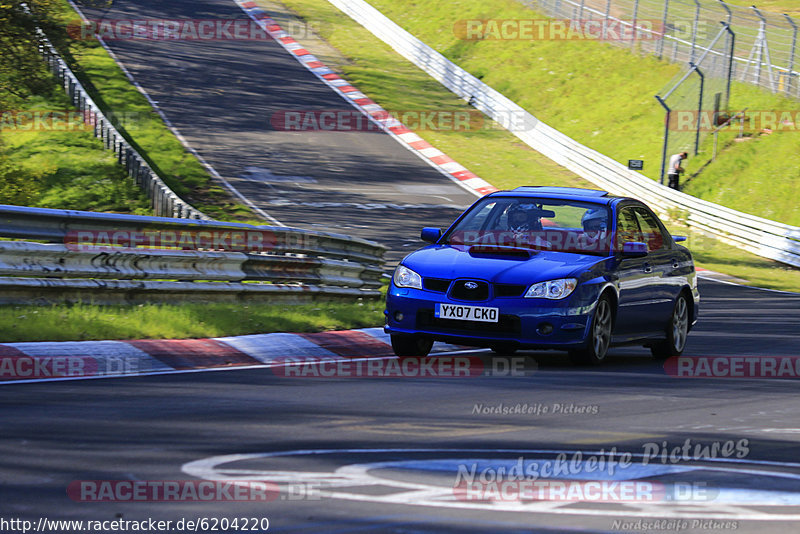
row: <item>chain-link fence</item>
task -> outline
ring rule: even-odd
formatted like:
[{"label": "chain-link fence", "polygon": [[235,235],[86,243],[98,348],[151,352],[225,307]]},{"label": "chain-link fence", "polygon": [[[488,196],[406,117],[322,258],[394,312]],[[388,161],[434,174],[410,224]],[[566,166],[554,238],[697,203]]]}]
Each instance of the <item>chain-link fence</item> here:
[{"label": "chain-link fence", "polygon": [[[603,40],[632,48],[674,62],[686,64],[686,68],[655,96],[666,113],[660,180],[664,183],[667,162],[672,155],[683,151],[697,155],[702,138],[726,120],[731,81],[745,82],[796,99],[800,99],[800,84],[796,62],[798,26],[790,16],[763,12],[754,7],[746,8],[730,6],[722,0],[519,0],[525,4],[555,19],[566,19],[579,26],[586,26],[589,21],[602,25]],[[624,38],[607,38],[607,28],[627,30],[618,34]]]},{"label": "chain-link fence", "polygon": [[525,4],[552,17],[577,21],[598,20],[606,24],[613,24],[638,28],[629,39],[613,40],[618,44],[638,48],[662,58],[677,62],[694,62],[709,48],[705,46],[718,32],[721,23],[729,25],[736,38],[732,74],[733,79],[753,84],[793,98],[800,98],[797,58],[798,23],[789,16],[775,13],[765,13],[757,9],[731,6],[720,0],[520,0]]},{"label": "chain-link fence", "polygon": [[727,119],[727,110],[730,93],[730,85],[733,66],[733,54],[735,46],[735,36],[727,24],[723,24],[714,38],[696,49],[702,50],[699,56],[688,63],[690,70],[678,74],[655,96],[666,112],[660,181],[664,183],[667,162],[671,155],[683,152],[698,154],[700,143],[702,138]]}]

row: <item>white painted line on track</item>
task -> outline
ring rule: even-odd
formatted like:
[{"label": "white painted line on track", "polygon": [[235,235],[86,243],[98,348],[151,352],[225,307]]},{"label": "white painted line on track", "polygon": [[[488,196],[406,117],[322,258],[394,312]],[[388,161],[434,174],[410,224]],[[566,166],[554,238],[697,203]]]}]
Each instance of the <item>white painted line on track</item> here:
[{"label": "white painted line on track", "polygon": [[[571,515],[622,517],[655,517],[662,518],[782,521],[800,519],[800,513],[779,513],[782,507],[798,507],[794,503],[800,496],[799,492],[761,491],[760,498],[770,500],[768,505],[758,502],[737,502],[737,489],[720,488],[725,494],[724,502],[706,501],[626,502],[624,507],[603,506],[587,501],[588,508],[581,508],[581,502],[545,501],[481,501],[463,502],[456,499],[453,487],[386,478],[373,475],[369,471],[386,463],[378,462],[346,464],[328,472],[223,468],[224,465],[241,461],[298,456],[308,456],[370,454],[390,454],[395,465],[398,456],[419,454],[448,455],[478,454],[484,456],[494,454],[544,454],[554,456],[561,454],[606,455],[608,451],[578,451],[563,449],[454,449],[432,448],[346,449],[316,449],[216,456],[187,463],[182,466],[182,472],[206,480],[267,480],[286,483],[311,482],[320,484],[326,497],[353,501],[430,507]],[[800,475],[770,471],[690,464],[693,469],[799,479]],[[371,495],[360,491],[343,491],[348,487],[393,486],[399,490],[395,493]],[[799,463],[746,460],[741,460],[748,464],[764,464],[795,469],[800,468]],[[737,463],[725,458],[717,458],[717,463]],[[744,509],[746,505],[762,507],[759,509]],[[629,453],[636,457],[646,457],[639,453]],[[697,462],[710,463],[711,459],[702,459]]]},{"label": "white painted line on track", "polygon": [[703,276],[700,271],[697,277],[705,281],[710,281],[733,286],[752,289],[768,292],[771,292],[795,296],[800,296],[800,293],[796,292],[766,288],[756,286],[744,285],[729,281],[716,279],[717,278]]}]

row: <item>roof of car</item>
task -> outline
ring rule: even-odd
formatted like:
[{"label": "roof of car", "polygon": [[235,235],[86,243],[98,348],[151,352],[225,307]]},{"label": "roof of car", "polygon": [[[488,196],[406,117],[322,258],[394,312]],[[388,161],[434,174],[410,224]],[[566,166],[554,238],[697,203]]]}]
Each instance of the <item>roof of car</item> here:
[{"label": "roof of car", "polygon": [[564,198],[576,200],[582,200],[598,202],[604,204],[609,204],[612,200],[620,198],[605,191],[589,189],[565,187],[539,186],[523,186],[507,191],[500,191],[492,194],[492,196],[534,196],[540,198]]}]

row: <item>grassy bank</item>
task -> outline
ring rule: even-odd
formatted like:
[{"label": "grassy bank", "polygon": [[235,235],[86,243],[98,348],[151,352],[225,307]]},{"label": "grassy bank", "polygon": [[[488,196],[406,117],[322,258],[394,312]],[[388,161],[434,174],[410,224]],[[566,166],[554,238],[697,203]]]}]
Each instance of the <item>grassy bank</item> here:
[{"label": "grassy bank", "polygon": [[794,16],[800,16],[800,7],[796,0],[760,0],[756,2],[752,0],[725,0],[728,4],[739,7],[750,7],[754,5],[758,8],[764,11],[768,11],[778,13],[785,13]]},{"label": "grassy bank", "polygon": [[[112,152],[104,150],[101,142],[88,131],[62,131],[47,129],[16,129],[7,121],[0,129],[2,140],[0,149],[0,203],[51,208],[102,211],[148,215],[152,213],[147,197],[127,176],[123,167],[118,164]],[[51,95],[41,95],[24,100],[13,100],[14,111],[5,113],[10,122],[11,113],[24,112],[40,112],[69,109],[67,99],[56,88]]]},{"label": "grassy bank", "polygon": [[272,332],[314,332],[378,326],[383,324],[383,300],[352,303],[323,303],[298,305],[242,304],[195,304],[173,305],[105,306],[78,304],[70,306],[0,306],[0,342],[39,341],[68,341],[118,339],[169,339],[214,337]]}]

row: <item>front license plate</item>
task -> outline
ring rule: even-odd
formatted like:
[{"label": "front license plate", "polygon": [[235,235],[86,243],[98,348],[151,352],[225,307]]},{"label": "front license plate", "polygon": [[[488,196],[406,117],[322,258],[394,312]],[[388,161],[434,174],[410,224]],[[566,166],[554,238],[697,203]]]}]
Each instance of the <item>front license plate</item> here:
[{"label": "front license plate", "polygon": [[435,311],[436,318],[472,321],[489,322],[494,323],[498,322],[499,312],[499,308],[443,304],[445,303],[437,303]]}]

